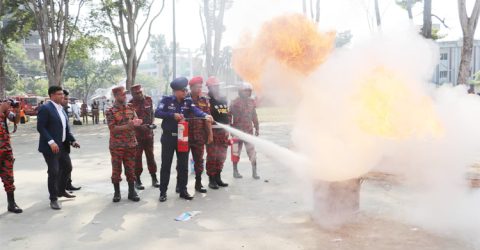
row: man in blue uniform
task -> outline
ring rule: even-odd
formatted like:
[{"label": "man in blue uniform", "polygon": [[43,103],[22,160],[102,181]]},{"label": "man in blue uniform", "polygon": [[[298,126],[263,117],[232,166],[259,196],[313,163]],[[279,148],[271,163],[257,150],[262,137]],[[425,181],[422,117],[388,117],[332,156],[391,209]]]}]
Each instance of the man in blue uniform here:
[{"label": "man in blue uniform", "polygon": [[161,137],[162,151],[162,160],[160,174],[160,203],[167,200],[167,192],[170,176],[171,167],[173,155],[176,151],[177,159],[177,186],[179,189],[180,197],[190,201],[194,198],[187,192],[188,172],[188,152],[179,152],[177,149],[177,139],[178,122],[183,120],[187,117],[193,116],[198,117],[203,117],[212,120],[211,116],[197,108],[193,103],[192,99],[186,98],[187,92],[188,79],[184,77],[179,77],[172,81],[170,85],[174,92],[172,96],[165,96],[160,102],[155,113],[155,117],[163,119],[162,124],[162,128],[163,132]]}]

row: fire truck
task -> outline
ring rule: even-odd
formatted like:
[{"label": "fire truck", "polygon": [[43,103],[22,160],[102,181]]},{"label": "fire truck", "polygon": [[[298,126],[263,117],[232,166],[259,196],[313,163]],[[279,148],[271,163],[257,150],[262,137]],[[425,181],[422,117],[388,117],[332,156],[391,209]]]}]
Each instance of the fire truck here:
[{"label": "fire truck", "polygon": [[38,111],[38,107],[42,101],[45,102],[46,98],[44,97],[32,95],[29,95],[25,96],[14,96],[8,97],[19,102],[21,106],[24,110],[26,115],[32,116],[36,116]]}]

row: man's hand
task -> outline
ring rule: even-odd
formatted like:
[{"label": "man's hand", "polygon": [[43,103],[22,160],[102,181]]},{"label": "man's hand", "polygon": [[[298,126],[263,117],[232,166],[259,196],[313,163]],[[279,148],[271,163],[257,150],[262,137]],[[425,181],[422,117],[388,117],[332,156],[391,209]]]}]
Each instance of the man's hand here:
[{"label": "man's hand", "polygon": [[207,144],[211,144],[213,141],[213,133],[209,133],[208,136],[207,140]]},{"label": "man's hand", "polygon": [[75,148],[80,148],[80,144],[75,141],[75,142],[72,143],[72,146]]},{"label": "man's hand", "polygon": [[255,132],[255,136],[259,136],[259,129],[256,129]]},{"label": "man's hand", "polygon": [[51,149],[54,154],[60,153],[59,152],[60,150],[57,144],[56,143],[52,143],[50,146]]},{"label": "man's hand", "polygon": [[140,119],[136,118],[137,119],[133,119],[133,126],[137,127],[142,125],[143,121],[144,120]]},{"label": "man's hand", "polygon": [[184,119],[184,118],[183,114],[178,113],[174,113],[174,118],[176,121],[180,121]]},{"label": "man's hand", "polygon": [[213,123],[213,121],[214,121],[212,116],[210,115],[206,115],[205,117],[207,120],[208,121],[211,123]]}]

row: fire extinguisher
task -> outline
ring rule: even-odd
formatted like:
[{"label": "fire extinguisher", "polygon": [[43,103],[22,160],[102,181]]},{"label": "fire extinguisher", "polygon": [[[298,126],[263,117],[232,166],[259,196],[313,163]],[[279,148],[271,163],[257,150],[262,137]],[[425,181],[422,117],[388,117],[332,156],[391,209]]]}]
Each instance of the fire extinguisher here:
[{"label": "fire extinguisher", "polygon": [[233,137],[231,140],[231,158],[232,162],[238,162],[240,160],[239,153],[239,138]]},{"label": "fire extinguisher", "polygon": [[178,122],[177,142],[177,146],[178,152],[187,152],[189,151],[188,138],[188,122],[187,122],[184,120]]}]

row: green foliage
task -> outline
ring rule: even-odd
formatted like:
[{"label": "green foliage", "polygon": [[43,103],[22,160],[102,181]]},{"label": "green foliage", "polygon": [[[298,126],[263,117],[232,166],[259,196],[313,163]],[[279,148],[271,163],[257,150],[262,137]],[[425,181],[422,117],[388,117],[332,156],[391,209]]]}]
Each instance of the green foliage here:
[{"label": "green foliage", "polygon": [[348,30],[343,32],[337,33],[335,43],[335,47],[338,48],[342,47],[350,42],[353,36],[350,30]]},{"label": "green foliage", "polygon": [[400,6],[402,8],[406,10],[407,9],[407,5],[408,1],[411,1],[411,6],[413,7],[416,3],[420,3],[424,1],[422,0],[395,0],[396,4]]},{"label": "green foliage", "polygon": [[6,44],[10,41],[16,41],[29,35],[29,34],[35,27],[35,23],[34,16],[24,8],[20,6],[22,1],[6,0],[1,0],[3,3],[2,8],[0,11],[0,22],[3,22],[3,25],[0,25],[0,43]]}]

